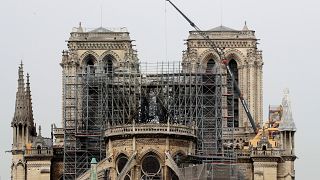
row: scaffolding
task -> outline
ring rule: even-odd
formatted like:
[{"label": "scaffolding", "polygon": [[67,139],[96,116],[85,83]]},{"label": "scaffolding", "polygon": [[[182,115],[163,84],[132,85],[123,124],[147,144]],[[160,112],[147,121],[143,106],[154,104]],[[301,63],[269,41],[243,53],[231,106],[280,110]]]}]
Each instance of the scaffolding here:
[{"label": "scaffolding", "polygon": [[[193,71],[181,67],[181,62],[162,62],[160,63],[140,63],[138,67],[125,69],[105,69],[99,72],[99,67],[93,66],[85,67],[83,72],[77,73],[73,76],[65,76],[63,81],[64,87],[63,93],[64,97],[64,127],[65,131],[64,142],[64,179],[75,179],[90,168],[90,162],[93,157],[99,161],[105,158],[106,147],[103,137],[105,130],[112,127],[141,123],[178,124],[190,127],[197,126],[197,142],[196,157],[204,163],[223,163],[228,164],[229,170],[233,168],[236,161],[233,148],[223,146],[223,121],[227,120],[229,131],[229,136],[233,141],[234,113],[234,106],[233,85],[231,79],[224,74],[211,71],[205,71],[199,66]],[[227,115],[223,114],[224,105],[227,110]]]}]

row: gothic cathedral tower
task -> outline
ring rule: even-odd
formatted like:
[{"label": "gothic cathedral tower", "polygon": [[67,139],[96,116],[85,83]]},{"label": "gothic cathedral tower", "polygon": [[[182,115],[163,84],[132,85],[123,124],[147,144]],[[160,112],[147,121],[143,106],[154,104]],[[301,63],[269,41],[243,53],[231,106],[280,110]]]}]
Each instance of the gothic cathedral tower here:
[{"label": "gothic cathedral tower", "polygon": [[[229,65],[234,74],[236,80],[244,97],[248,102],[250,111],[257,125],[258,124],[262,123],[263,113],[262,102],[263,104],[262,89],[262,69],[263,63],[261,51],[257,48],[258,40],[255,36],[255,32],[248,29],[246,24],[242,30],[235,30],[227,27],[221,26],[205,31],[205,35],[209,37],[209,39],[214,41],[209,41],[197,32],[195,31],[191,31],[187,40],[187,49],[183,55],[183,67],[193,71],[199,68],[206,72],[217,65],[221,60],[218,54],[212,49],[211,42],[214,42],[214,46],[221,49],[229,62]],[[234,96],[234,127],[241,128],[245,131],[249,130],[250,124],[244,110],[243,110],[237,96]],[[228,107],[224,105],[224,114],[228,113]],[[224,119],[224,127],[229,126],[226,119]],[[226,69],[222,67],[222,73],[226,74]]]},{"label": "gothic cathedral tower", "polygon": [[[84,172],[90,165],[85,162],[90,162],[92,157],[100,161],[105,158],[105,143],[101,133],[100,129],[104,127],[104,122],[101,117],[103,112],[99,110],[99,105],[96,103],[103,101],[99,96],[101,86],[97,86],[98,82],[90,81],[93,79],[98,79],[104,76],[110,77],[117,72],[129,73],[138,71],[138,60],[136,52],[133,48],[132,41],[126,28],[108,29],[101,27],[91,30],[85,29],[80,25],[71,32],[68,42],[68,50],[63,51],[61,66],[63,70],[63,120],[62,125],[65,129],[64,133],[64,179],[73,179]],[[76,159],[81,156],[83,159]]]}]

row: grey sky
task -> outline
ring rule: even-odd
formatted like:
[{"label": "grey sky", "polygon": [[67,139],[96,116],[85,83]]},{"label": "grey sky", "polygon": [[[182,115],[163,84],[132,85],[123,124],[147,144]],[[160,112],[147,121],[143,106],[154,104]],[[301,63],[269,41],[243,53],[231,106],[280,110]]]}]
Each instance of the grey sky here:
[{"label": "grey sky", "polygon": [[[103,12],[102,25],[106,27],[127,27],[136,46],[141,61],[181,60],[181,52],[184,48],[184,40],[187,36],[191,26],[167,3],[167,23],[165,23],[165,0],[56,0],[52,1],[38,0],[1,0],[0,7],[1,36],[0,45],[1,62],[0,69],[0,80],[1,84],[0,93],[0,117],[1,122],[0,131],[2,136],[0,150],[0,175],[3,180],[9,179],[11,157],[10,153],[3,153],[11,148],[12,132],[10,125],[13,116],[17,83],[17,68],[22,58],[25,65],[25,71],[31,73],[31,87],[33,99],[35,122],[42,125],[43,135],[50,136],[50,123],[57,123],[60,127],[61,117],[61,67],[59,66],[62,50],[67,48],[65,41],[69,36],[71,29],[81,21],[84,27],[100,27],[100,7],[102,6]],[[296,136],[296,153],[299,159],[296,160],[296,173],[297,179],[314,179],[318,176],[320,157],[317,152],[320,147],[318,142],[320,122],[318,118],[320,96],[317,94],[320,88],[319,73],[320,62],[318,57],[320,36],[316,33],[320,33],[320,1],[314,0],[266,0],[262,1],[254,0],[173,0],[199,27],[205,30],[222,24],[235,29],[242,29],[245,19],[249,28],[255,30],[257,38],[261,39],[259,47],[263,52],[264,64],[264,119],[267,118],[268,104],[280,104],[283,89],[288,87],[290,91],[295,122],[298,129]],[[165,34],[167,34],[167,57],[165,42]]]}]

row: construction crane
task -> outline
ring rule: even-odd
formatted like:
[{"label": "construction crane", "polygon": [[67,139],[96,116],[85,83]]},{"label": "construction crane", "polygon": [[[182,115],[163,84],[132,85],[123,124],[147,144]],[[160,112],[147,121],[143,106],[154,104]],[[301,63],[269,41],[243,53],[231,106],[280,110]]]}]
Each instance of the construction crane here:
[{"label": "construction crane", "polygon": [[256,134],[258,133],[258,129],[250,112],[246,101],[243,96],[240,89],[238,84],[235,79],[234,75],[231,70],[229,64],[229,60],[228,60],[225,58],[223,49],[221,48],[216,47],[214,41],[211,39],[209,37],[206,33],[207,32],[203,31],[193,22],[173,3],[169,0],[165,0],[167,1],[182,15],[185,20],[187,20],[190,25],[208,42],[213,50],[217,53],[219,57],[222,61],[220,63],[224,64],[226,68],[228,73],[232,79],[232,81],[234,85],[235,90],[238,95],[242,105],[251,124],[253,129]]}]

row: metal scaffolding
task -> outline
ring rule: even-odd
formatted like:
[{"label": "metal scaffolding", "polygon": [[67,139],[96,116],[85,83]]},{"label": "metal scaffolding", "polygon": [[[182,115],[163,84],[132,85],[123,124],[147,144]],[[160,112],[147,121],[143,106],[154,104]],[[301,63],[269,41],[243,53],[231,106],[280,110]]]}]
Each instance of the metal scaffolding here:
[{"label": "metal scaffolding", "polygon": [[[90,168],[90,162],[93,157],[99,161],[105,158],[105,143],[103,137],[104,131],[111,127],[141,123],[178,124],[197,128],[197,143],[196,156],[201,157],[202,161],[207,163],[224,162],[231,164],[236,161],[234,154],[233,147],[227,149],[223,145],[223,121],[227,120],[230,131],[228,138],[233,138],[234,99],[232,81],[224,74],[205,71],[200,66],[194,70],[182,69],[180,62],[163,62],[161,63],[141,63],[135,70],[115,69],[105,69],[102,73],[97,66],[88,66],[74,76],[65,76],[63,81],[64,87],[63,93],[64,97],[64,128],[65,132],[64,143],[64,179],[75,179]],[[228,112],[227,116],[223,115],[223,105]],[[233,165],[228,166],[233,169]]]}]

